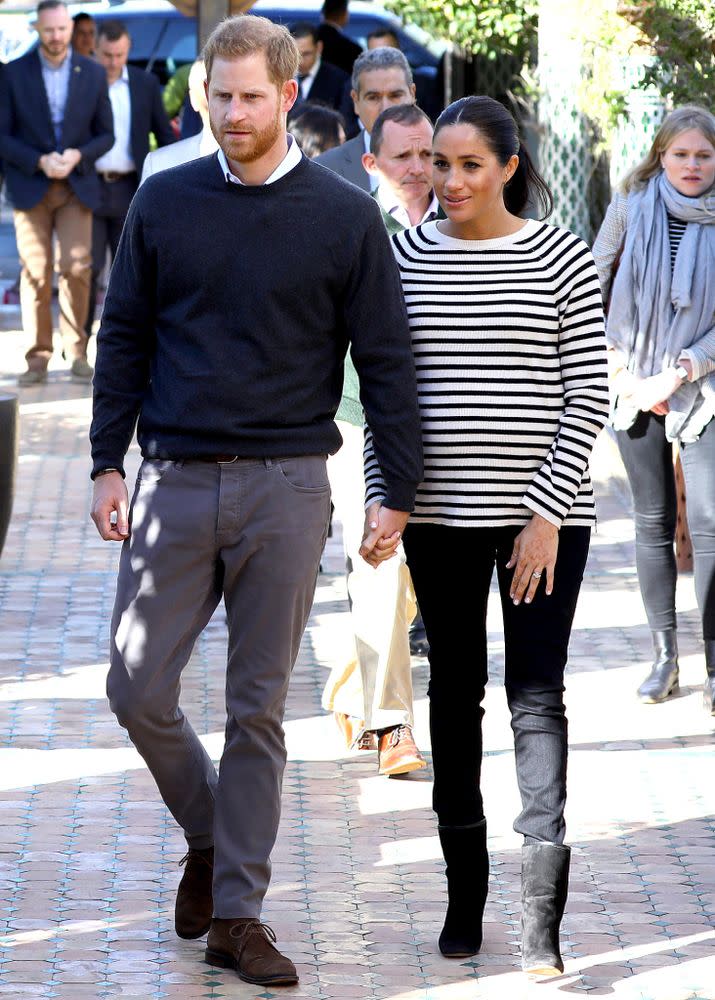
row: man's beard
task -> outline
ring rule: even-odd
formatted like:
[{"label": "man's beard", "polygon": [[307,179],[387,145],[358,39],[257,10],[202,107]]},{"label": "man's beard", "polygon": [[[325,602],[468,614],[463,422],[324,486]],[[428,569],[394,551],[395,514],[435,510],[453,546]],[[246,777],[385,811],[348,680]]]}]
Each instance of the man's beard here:
[{"label": "man's beard", "polygon": [[246,138],[240,141],[232,141],[231,135],[226,135],[222,126],[217,127],[211,121],[211,129],[221,148],[228,159],[240,163],[252,163],[264,156],[276,142],[282,131],[282,115],[279,107],[272,122],[262,130],[257,131],[249,126],[242,126],[240,130],[251,131],[252,141]]},{"label": "man's beard", "polygon": [[48,56],[55,58],[66,53],[69,48],[69,42],[54,41],[48,44],[41,42],[40,45],[40,49]]}]

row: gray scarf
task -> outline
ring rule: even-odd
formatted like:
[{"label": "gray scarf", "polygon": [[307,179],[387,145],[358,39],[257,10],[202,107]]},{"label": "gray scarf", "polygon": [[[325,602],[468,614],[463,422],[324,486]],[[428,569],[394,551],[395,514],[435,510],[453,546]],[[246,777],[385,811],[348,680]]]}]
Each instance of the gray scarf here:
[{"label": "gray scarf", "polygon": [[[691,198],[678,193],[662,172],[649,180],[646,186],[629,194],[628,225],[621,261],[614,281],[608,320],[608,343],[628,358],[629,370],[643,378],[676,364],[681,352],[713,327],[715,319],[715,194],[709,192],[699,198]],[[685,383],[669,400],[671,412],[666,422],[669,438],[677,438],[690,417],[706,396],[715,401],[715,375],[711,374],[695,383]],[[687,223],[672,270],[667,212]]]}]

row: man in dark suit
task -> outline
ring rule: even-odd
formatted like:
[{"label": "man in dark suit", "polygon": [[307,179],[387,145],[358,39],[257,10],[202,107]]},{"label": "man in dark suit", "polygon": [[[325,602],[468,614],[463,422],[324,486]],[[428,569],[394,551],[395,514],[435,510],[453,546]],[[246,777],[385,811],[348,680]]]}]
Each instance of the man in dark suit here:
[{"label": "man in dark suit", "polygon": [[95,165],[100,184],[100,202],[94,213],[92,237],[92,276],[86,328],[87,336],[91,335],[96,303],[98,278],[104,266],[108,248],[113,261],[125,219],[132,198],[138,187],[144,162],[149,150],[149,135],[153,132],[160,147],[174,143],[175,137],[163,104],[159,82],[154,75],[127,65],[131,42],[126,26],[118,20],[108,20],[101,23],[96,48],[97,61],[105,68],[114,120],[115,144]]},{"label": "man in dark suit", "polygon": [[72,23],[66,5],[59,0],[45,0],[38,6],[36,26],[40,41],[39,48],[6,65],[0,81],[0,158],[4,161],[8,191],[13,203],[17,245],[22,266],[21,301],[24,328],[32,343],[26,357],[29,369],[18,378],[21,386],[45,382],[47,365],[52,354],[52,239],[57,236],[60,303],[60,330],[73,378],[89,380],[94,372],[87,362],[85,326],[89,294],[92,212],[99,202],[99,183],[94,168],[95,160],[114,143],[112,116],[105,76],[100,66],[70,50]]},{"label": "man in dark suit", "polygon": [[365,171],[362,158],[369,150],[372,127],[381,112],[389,106],[415,103],[415,87],[410,66],[402,52],[393,48],[383,47],[364,52],[357,60],[353,69],[351,99],[363,130],[359,134],[342,145],[327,151],[317,158],[318,162],[331,169],[367,192],[377,187],[378,181]]},{"label": "man in dark suit", "polygon": [[350,77],[347,73],[322,58],[323,43],[318,40],[317,28],[307,22],[300,22],[291,27],[291,33],[296,42],[300,57],[298,76],[299,100],[323,104],[339,111],[344,103],[349,90]]},{"label": "man in dark suit", "polygon": [[348,0],[325,0],[322,7],[322,20],[318,29],[318,37],[323,45],[323,56],[326,61],[338,67],[348,74],[352,73],[353,64],[362,51],[361,47],[347,36],[344,31],[349,19]]}]

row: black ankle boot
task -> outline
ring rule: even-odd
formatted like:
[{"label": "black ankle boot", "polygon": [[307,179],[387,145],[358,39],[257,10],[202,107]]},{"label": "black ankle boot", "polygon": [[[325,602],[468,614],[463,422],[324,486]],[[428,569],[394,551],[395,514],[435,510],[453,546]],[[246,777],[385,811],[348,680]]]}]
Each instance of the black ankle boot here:
[{"label": "black ankle boot", "polygon": [[638,690],[638,696],[642,702],[649,704],[660,703],[679,690],[679,677],[677,635],[675,629],[652,631],[655,658],[651,671]]},{"label": "black ankle boot", "polygon": [[438,831],[446,866],[449,902],[443,929],[439,939],[439,947],[442,954],[450,958],[463,958],[477,954],[482,942],[482,919],[488,891],[489,861],[487,850],[486,819],[472,826],[464,827],[440,826]]},{"label": "black ankle boot", "polygon": [[559,946],[559,931],[568,893],[568,878],[570,859],[570,848],[550,843],[526,844],[522,849],[522,876],[521,891],[522,913],[522,967],[525,972],[540,976],[553,976],[561,974],[564,968]]},{"label": "black ankle boot", "polygon": [[704,644],[705,648],[705,662],[707,675],[703,691],[704,707],[709,714],[715,716],[715,639],[706,639]]}]

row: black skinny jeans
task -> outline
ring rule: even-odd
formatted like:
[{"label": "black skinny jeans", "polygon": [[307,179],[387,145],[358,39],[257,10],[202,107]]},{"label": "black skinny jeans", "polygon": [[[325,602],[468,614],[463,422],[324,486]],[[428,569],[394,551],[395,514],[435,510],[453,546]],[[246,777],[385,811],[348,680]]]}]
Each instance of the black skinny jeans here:
[{"label": "black skinny jeans", "polygon": [[[636,536],[636,562],[639,582],[649,625],[653,631],[676,628],[675,595],[677,572],[673,547],[677,514],[672,445],[665,436],[664,417],[649,412],[640,414],[631,429],[615,432],[633,496]],[[696,594],[702,621],[703,637],[708,640],[715,639],[715,428],[711,420],[697,441],[681,446],[681,457],[686,487],[688,523],[693,547]]]},{"label": "black skinny jeans", "polygon": [[[486,615],[491,576],[496,562],[503,613],[505,644],[505,685],[514,739],[517,776],[523,808],[513,827],[529,843],[545,842],[564,843],[567,757],[567,724],[563,699],[563,678],[573,617],[588,553],[590,528],[565,526],[560,532],[554,590],[547,598],[542,581],[531,604],[514,605],[508,594],[513,572],[506,568],[519,527],[467,528],[425,524],[409,524],[404,535],[405,550],[430,645],[430,723],[434,777],[433,807],[442,826],[468,826],[484,818],[480,781],[482,754],[482,703],[488,678]],[[469,584],[465,587],[460,567],[470,566]]]}]

